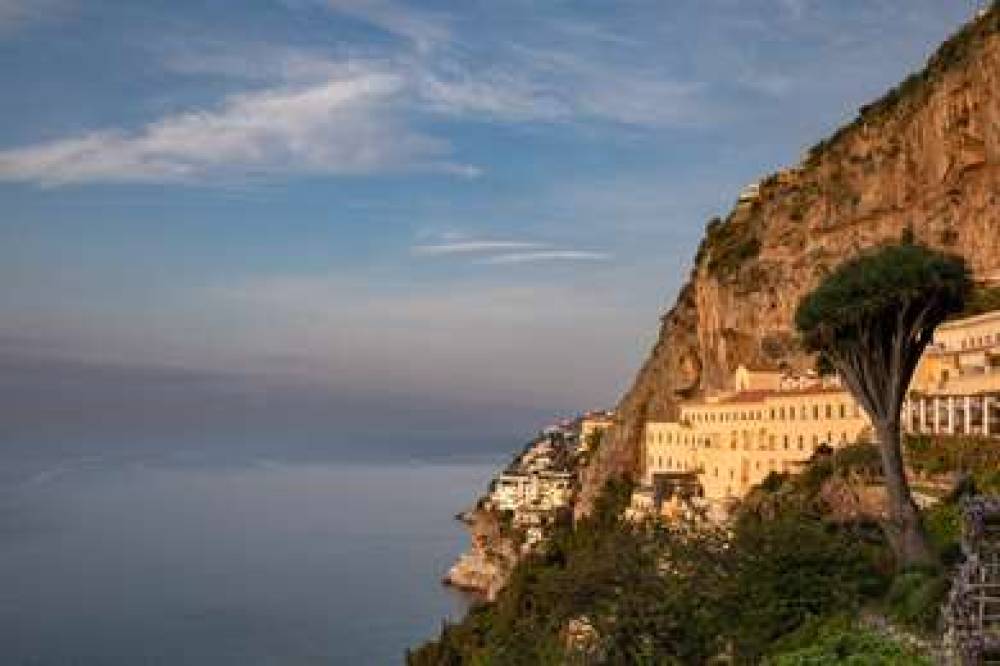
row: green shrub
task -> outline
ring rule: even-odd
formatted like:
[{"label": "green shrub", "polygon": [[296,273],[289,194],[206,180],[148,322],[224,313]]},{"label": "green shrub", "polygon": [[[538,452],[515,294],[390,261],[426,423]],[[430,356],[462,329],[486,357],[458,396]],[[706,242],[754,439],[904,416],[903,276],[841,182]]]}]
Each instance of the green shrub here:
[{"label": "green shrub", "polygon": [[949,564],[957,562],[961,555],[960,545],[961,531],[961,520],[960,509],[957,503],[952,501],[940,501],[922,512],[924,525],[933,546],[944,563]]},{"label": "green shrub", "polygon": [[825,626],[821,626],[807,646],[779,654],[764,662],[768,666],[932,666],[933,662],[929,658],[915,653],[895,642],[871,631],[844,625],[842,619]]},{"label": "green shrub", "polygon": [[729,219],[724,222],[715,217],[706,228],[706,234],[698,253],[698,261],[707,254],[708,258],[707,268],[709,272],[719,278],[724,278],[733,274],[745,263],[757,257],[760,251],[760,243],[750,223],[745,220],[740,221]]},{"label": "green shrub", "polygon": [[922,632],[932,632],[938,628],[940,608],[946,597],[950,584],[947,574],[935,569],[921,568],[906,570],[897,575],[886,597],[887,610],[891,618],[901,624]]},{"label": "green shrub", "polygon": [[873,477],[881,475],[882,462],[880,453],[877,446],[869,443],[864,443],[847,446],[840,449],[834,454],[833,464],[836,471],[842,474],[848,474],[853,473]]}]

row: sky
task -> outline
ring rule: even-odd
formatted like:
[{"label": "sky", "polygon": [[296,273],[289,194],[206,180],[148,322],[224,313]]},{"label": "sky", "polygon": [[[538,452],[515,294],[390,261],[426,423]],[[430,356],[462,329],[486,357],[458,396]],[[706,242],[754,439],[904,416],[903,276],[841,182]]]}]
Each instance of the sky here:
[{"label": "sky", "polygon": [[975,13],[974,0],[653,0],[581,1],[183,0],[0,0],[0,449],[76,451],[110,439],[162,448],[200,439],[393,455],[492,450],[542,425],[546,417],[614,404],[647,354],[663,315],[684,279],[707,219],[727,213],[741,187],[799,159],[803,152],[923,63],[935,46]]}]

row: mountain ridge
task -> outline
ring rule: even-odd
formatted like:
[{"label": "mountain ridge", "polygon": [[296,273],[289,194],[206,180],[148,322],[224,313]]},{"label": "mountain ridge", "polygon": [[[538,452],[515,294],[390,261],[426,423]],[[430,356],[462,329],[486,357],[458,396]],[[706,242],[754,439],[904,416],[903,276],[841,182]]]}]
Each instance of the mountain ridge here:
[{"label": "mountain ridge", "polygon": [[585,475],[577,515],[588,513],[594,498],[608,477],[640,473],[640,438],[645,421],[673,418],[679,399],[724,388],[738,364],[809,368],[814,360],[799,347],[792,320],[799,299],[836,265],[869,248],[900,237],[909,228],[919,243],[962,255],[980,280],[1000,276],[1000,2],[995,1],[934,51],[926,66],[874,102],[860,108],[858,117],[809,150],[799,165],[770,175],[744,192],[727,218],[710,220],[696,255],[693,268],[673,307],[662,316],[658,340],[617,407],[617,420]]}]

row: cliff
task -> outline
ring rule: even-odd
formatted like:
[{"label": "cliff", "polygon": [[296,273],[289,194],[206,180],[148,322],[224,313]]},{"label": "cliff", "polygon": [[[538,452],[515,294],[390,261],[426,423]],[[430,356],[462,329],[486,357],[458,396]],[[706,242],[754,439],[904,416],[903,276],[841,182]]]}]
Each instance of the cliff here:
[{"label": "cliff", "polygon": [[577,514],[588,512],[594,497],[609,475],[639,473],[641,432],[645,421],[672,417],[679,398],[722,387],[737,365],[785,365],[801,371],[814,363],[797,344],[792,318],[799,300],[833,267],[864,249],[900,236],[911,227],[918,242],[963,255],[979,278],[1000,274],[1000,1],[996,3],[941,46],[924,68],[874,103],[862,108],[854,121],[811,149],[800,165],[761,180],[757,192],[748,192],[726,218],[709,222],[689,279],[680,291],[674,306],[663,316],[657,342],[617,409],[618,419],[584,477]]},{"label": "cliff", "polygon": [[444,577],[443,583],[483,596],[486,600],[493,600],[506,583],[521,556],[520,542],[508,531],[504,530],[496,513],[478,508],[462,514],[462,520],[466,525],[470,535],[470,548],[460,556]]}]

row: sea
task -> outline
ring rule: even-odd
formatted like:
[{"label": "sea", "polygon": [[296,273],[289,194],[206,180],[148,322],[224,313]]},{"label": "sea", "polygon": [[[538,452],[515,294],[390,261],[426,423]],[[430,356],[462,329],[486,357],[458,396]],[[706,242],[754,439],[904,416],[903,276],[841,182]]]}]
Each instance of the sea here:
[{"label": "sea", "polygon": [[470,598],[439,583],[442,576],[468,540],[455,514],[472,503],[496,468],[488,461],[381,462],[285,461],[264,458],[205,460],[190,455],[137,458],[68,457],[41,467],[0,469],[0,664],[134,666],[146,664],[209,666],[272,664],[400,664],[407,649],[435,635],[444,620],[462,616]]}]

